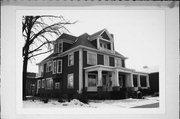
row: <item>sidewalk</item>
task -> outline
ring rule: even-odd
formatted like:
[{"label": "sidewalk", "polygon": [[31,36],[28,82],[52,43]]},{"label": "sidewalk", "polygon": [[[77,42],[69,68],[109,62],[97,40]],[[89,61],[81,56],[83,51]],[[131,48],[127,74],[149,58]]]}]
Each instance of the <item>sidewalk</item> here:
[{"label": "sidewalk", "polygon": [[159,103],[152,103],[154,104],[149,104],[140,106],[132,107],[133,108],[158,108],[159,107]]}]

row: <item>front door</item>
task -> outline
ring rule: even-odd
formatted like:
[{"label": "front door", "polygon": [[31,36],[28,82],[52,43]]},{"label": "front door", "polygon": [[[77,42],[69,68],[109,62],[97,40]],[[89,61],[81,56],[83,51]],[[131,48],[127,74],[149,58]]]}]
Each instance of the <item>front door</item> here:
[{"label": "front door", "polygon": [[121,88],[125,87],[125,75],[119,75],[119,85]]},{"label": "front door", "polygon": [[110,78],[108,74],[103,74],[102,76],[102,80],[103,90],[105,91],[109,91],[110,89],[111,84],[110,83]]}]

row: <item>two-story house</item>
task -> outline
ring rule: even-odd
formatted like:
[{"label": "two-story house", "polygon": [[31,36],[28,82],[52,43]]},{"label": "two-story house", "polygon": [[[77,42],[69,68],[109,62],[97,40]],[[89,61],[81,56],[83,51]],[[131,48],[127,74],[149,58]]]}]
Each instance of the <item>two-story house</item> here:
[{"label": "two-story house", "polygon": [[85,33],[79,36],[78,37],[63,33],[54,43],[54,52],[38,64],[39,68],[39,73],[37,83],[37,94],[55,97],[65,95],[73,97],[77,94],[82,94],[80,93],[86,92],[87,95],[92,93],[98,95],[98,91],[110,93],[114,91],[118,91],[126,89],[130,89],[134,91],[138,90],[139,88],[144,89],[149,89],[149,78],[147,73],[139,72],[132,69],[126,68],[125,63],[126,57],[116,51],[114,47],[114,40],[113,35],[108,32],[107,29],[104,29],[91,35]]}]

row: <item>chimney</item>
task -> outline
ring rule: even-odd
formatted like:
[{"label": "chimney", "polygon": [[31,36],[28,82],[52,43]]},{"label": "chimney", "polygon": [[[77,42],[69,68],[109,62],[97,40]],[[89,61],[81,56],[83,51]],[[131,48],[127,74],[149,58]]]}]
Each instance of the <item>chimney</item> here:
[{"label": "chimney", "polygon": [[113,39],[114,39],[114,35],[112,34],[110,34]]}]

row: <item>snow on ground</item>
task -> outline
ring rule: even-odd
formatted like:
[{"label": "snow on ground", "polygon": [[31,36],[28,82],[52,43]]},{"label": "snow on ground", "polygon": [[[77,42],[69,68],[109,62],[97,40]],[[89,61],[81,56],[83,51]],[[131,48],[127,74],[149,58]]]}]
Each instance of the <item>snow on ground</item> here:
[{"label": "snow on ground", "polygon": [[145,99],[132,99],[132,98],[120,100],[94,100],[89,102],[90,105],[93,106],[100,108],[104,108],[106,107],[111,108],[109,107],[116,108],[129,108],[133,107],[140,106],[148,104],[158,103],[159,101],[159,97],[145,97]]},{"label": "snow on ground", "polygon": [[36,108],[49,107],[65,107],[63,108],[70,107],[93,107],[88,104],[85,104],[76,99],[74,99],[69,102],[65,102],[61,103],[56,100],[49,100],[48,103],[44,103],[43,101],[37,100],[32,101],[32,100],[23,101],[23,107],[27,108],[31,108],[38,107]]},{"label": "snow on ground", "polygon": [[130,99],[113,100],[90,100],[88,104],[85,104],[76,99],[74,99],[69,102],[65,102],[61,103],[56,100],[49,100],[49,102],[47,103],[45,103],[39,100],[36,100],[32,101],[32,100],[23,101],[23,107],[27,108],[42,107],[60,107],[67,108],[71,107],[76,108],[82,107],[85,108],[129,108],[133,107],[140,106],[148,104],[158,103],[159,101],[159,97],[145,97],[145,99],[136,99],[128,98]]}]

